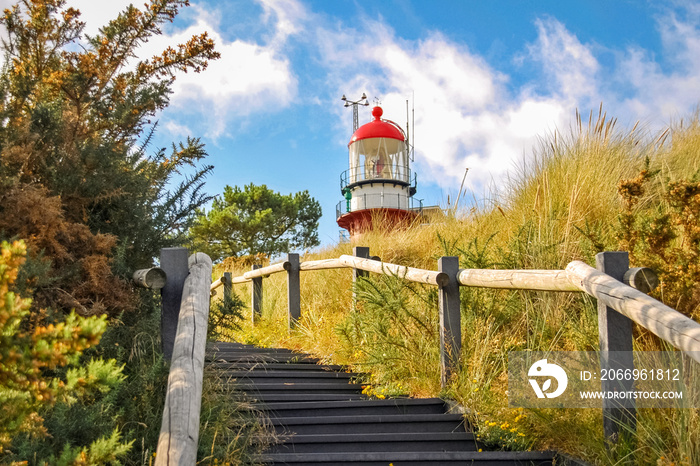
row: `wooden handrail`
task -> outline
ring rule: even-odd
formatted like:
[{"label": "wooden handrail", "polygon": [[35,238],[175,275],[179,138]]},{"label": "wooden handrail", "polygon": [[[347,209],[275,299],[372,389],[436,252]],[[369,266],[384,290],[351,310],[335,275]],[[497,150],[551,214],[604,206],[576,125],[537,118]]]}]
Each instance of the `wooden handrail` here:
[{"label": "wooden handrail", "polygon": [[687,352],[688,356],[700,363],[700,324],[666,305],[638,290],[618,281],[611,277],[580,261],[574,261],[567,265],[566,273],[572,283],[579,289],[596,298],[632,320],[682,351]]},{"label": "wooden handrail", "polygon": [[289,269],[290,265],[288,261],[284,261],[279,263],[257,269],[244,273],[243,276],[246,280],[250,280],[254,278],[262,277],[281,272],[285,271]]},{"label": "wooden handrail", "polygon": [[458,276],[459,283],[464,286],[503,289],[513,289],[551,291],[580,291],[575,285],[571,283],[565,270],[504,270],[460,269]]},{"label": "wooden handrail", "polygon": [[210,301],[210,288],[212,269],[212,261],[206,254],[196,253],[189,257],[189,274],[185,280],[175,341],[172,356],[161,428],[156,455],[156,466],[195,465],[196,459],[202,391],[203,372]]},{"label": "wooden handrail", "polygon": [[335,259],[329,259],[310,261],[300,262],[300,270],[304,271],[319,270],[329,269],[346,268],[337,258]]},{"label": "wooden handrail", "polygon": [[422,283],[441,286],[445,286],[450,278],[444,273],[409,267],[368,259],[360,258],[348,255],[341,255],[339,259],[340,263],[347,267],[359,269],[371,272],[395,275],[414,282]]},{"label": "wooden handrail", "polygon": [[[440,286],[444,286],[447,282],[447,276],[440,272],[432,271],[383,262],[371,259],[364,259],[342,254],[339,258],[300,262],[300,271],[321,270],[343,268],[353,268],[372,272],[397,275],[410,281]],[[288,270],[289,262],[285,261],[245,273],[240,276],[231,278],[232,285],[249,282],[254,278],[266,276]],[[225,279],[222,277],[213,282],[211,286],[212,291],[225,284]]]}]

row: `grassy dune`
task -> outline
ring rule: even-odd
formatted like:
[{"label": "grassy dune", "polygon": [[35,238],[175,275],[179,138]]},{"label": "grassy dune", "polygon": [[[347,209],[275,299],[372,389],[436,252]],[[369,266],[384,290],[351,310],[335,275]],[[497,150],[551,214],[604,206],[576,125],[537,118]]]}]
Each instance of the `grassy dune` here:
[{"label": "grassy dune", "polygon": [[[443,392],[439,380],[437,293],[433,287],[411,284],[394,277],[374,277],[357,285],[358,306],[353,312],[351,271],[343,269],[301,273],[302,319],[294,332],[286,331],[286,280],[282,273],[265,280],[263,320],[254,327],[247,321],[229,337],[245,342],[295,348],[371,373],[372,395],[449,396],[468,408],[471,421],[478,427],[482,441],[497,449],[555,448],[601,465],[626,463],[657,465],[700,464],[700,416],[697,410],[640,409],[638,431],[634,442],[610,449],[604,448],[601,411],[590,409],[523,410],[507,408],[507,359],[509,351],[536,350],[596,351],[598,347],[597,316],[594,300],[580,293],[505,291],[462,288],[463,369]],[[367,246],[384,261],[435,270],[438,256],[457,255],[463,268],[561,269],[574,259],[592,264],[596,253],[603,250],[630,249],[632,266],[651,265],[659,271],[663,284],[653,295],[698,320],[700,304],[700,226],[700,126],[697,115],[673,124],[662,134],[652,135],[639,128],[623,129],[601,114],[585,119],[577,118],[571,130],[544,136],[527,161],[512,174],[506,186],[470,208],[398,232],[380,228],[363,236],[356,244],[340,244],[302,257],[311,260],[350,254],[353,245]],[[642,329],[635,329],[635,350],[658,350],[667,347]],[[222,268],[240,274],[249,268],[228,260]],[[235,292],[249,304],[249,285],[236,285]]]}]

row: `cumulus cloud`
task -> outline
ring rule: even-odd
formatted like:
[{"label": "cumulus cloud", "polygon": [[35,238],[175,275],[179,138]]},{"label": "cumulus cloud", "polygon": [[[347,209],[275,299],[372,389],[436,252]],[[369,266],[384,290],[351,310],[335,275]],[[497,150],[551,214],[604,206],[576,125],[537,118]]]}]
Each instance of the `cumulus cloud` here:
[{"label": "cumulus cloud", "polygon": [[280,13],[280,2],[265,0],[263,4],[263,21],[270,23],[271,37],[264,43],[240,40],[229,40],[219,32],[216,13],[194,4],[196,20],[185,29],[169,32],[150,41],[148,47],[153,50],[162,49],[174,43],[182,43],[192,36],[206,31],[215,42],[221,58],[210,63],[204,72],[178,75],[174,85],[171,107],[179,115],[194,116],[198,121],[196,131],[215,139],[227,133],[233,121],[257,113],[265,113],[284,108],[290,104],[297,92],[297,81],[288,58],[284,54],[282,48],[286,39],[296,32],[294,21],[303,16],[303,9],[296,9],[292,19]]},{"label": "cumulus cloud", "polygon": [[[297,93],[297,80],[282,49],[288,37],[298,32],[298,23],[305,15],[303,7],[293,0],[260,0],[263,11],[261,21],[267,24],[270,34],[264,43],[240,40],[230,40],[223,36],[219,22],[221,15],[218,9],[193,2],[188,15],[189,23],[184,26],[167,26],[161,35],[154,36],[138,51],[139,57],[146,58],[158,54],[169,46],[184,43],[191,37],[205,32],[213,39],[221,58],[210,63],[207,69],[200,73],[178,74],[174,84],[170,110],[166,113],[163,127],[181,137],[187,135],[180,132],[190,128],[198,133],[215,139],[226,133],[233,120],[253,114],[286,107]],[[128,0],[115,0],[108,2],[96,2],[92,0],[72,0],[71,5],[81,10],[82,18],[86,23],[86,33],[93,34],[132,2]],[[194,117],[195,124],[182,125],[177,121],[182,117]]]},{"label": "cumulus cloud", "polygon": [[[696,108],[700,100],[700,5],[688,3],[659,17],[658,22],[663,48],[662,56],[657,57],[648,51],[637,46],[629,47],[621,56],[618,66],[618,74],[624,80],[620,83],[627,88],[627,97],[618,99],[621,111],[658,125],[667,123],[669,118],[687,115]],[[612,89],[609,100],[614,100],[616,96]]]},{"label": "cumulus cloud", "polygon": [[192,36],[206,31],[216,44],[216,49],[221,55],[220,59],[210,62],[208,68],[200,73],[179,74],[174,82],[170,114],[193,116],[199,121],[195,129],[214,139],[226,133],[235,116],[239,118],[288,106],[297,91],[297,81],[291,69],[290,62],[275,45],[261,44],[239,40],[227,40],[211,23],[213,15],[196,6],[196,21],[181,30],[168,32],[149,41],[148,49],[156,53],[169,45],[183,43]]}]

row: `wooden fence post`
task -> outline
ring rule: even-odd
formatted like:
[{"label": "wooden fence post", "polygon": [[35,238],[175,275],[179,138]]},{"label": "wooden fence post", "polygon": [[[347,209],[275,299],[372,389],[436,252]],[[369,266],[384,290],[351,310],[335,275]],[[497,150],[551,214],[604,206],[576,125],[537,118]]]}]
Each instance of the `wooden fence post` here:
[{"label": "wooden fence post", "polygon": [[300,263],[299,254],[295,253],[289,253],[287,256],[287,261],[289,264],[289,268],[287,268],[288,309],[288,321],[289,329],[291,330],[299,319],[301,315],[300,304]]},{"label": "wooden fence post", "polygon": [[[356,285],[357,281],[362,277],[369,277],[369,272],[363,270],[357,269],[353,269],[353,275],[352,308],[353,312],[356,308],[357,300]],[[369,247],[355,246],[353,249],[353,256],[361,258],[369,258]]]},{"label": "wooden fence post", "polygon": [[[601,370],[634,369],[633,348],[632,320],[599,301],[598,308],[598,315]],[[603,425],[605,437],[608,441],[615,443],[619,440],[620,434],[626,435],[631,434],[636,430],[636,412],[634,399],[630,397],[622,399],[603,398]],[[601,252],[596,255],[596,269],[621,282],[629,268],[628,252],[617,252]],[[628,392],[634,390],[634,381],[610,378],[601,381],[601,388],[603,392]]]},{"label": "wooden fence post", "polygon": [[453,374],[459,370],[459,362],[461,350],[461,327],[460,292],[457,277],[459,270],[459,262],[458,257],[451,256],[438,259],[438,272],[448,274],[449,282],[445,285],[439,287],[439,309],[440,343],[441,382],[443,389]]},{"label": "wooden fence post", "polygon": [[222,279],[223,287],[223,302],[225,303],[229,302],[232,298],[232,278],[230,272],[224,272]]},{"label": "wooden fence post", "polygon": [[[251,314],[252,323],[255,324],[257,320],[261,317],[262,313],[263,287],[263,277],[258,277],[251,280],[251,304],[252,316]],[[254,264],[252,267],[252,271],[261,268],[263,267],[258,264]]]},{"label": "wooden fence post", "polygon": [[173,346],[176,334],[179,314],[184,283],[189,273],[188,262],[188,253],[187,248],[177,247],[175,248],[163,248],[160,252],[160,267],[165,273],[167,278],[165,284],[161,290],[161,304],[162,308],[161,317],[161,346],[165,360],[170,361],[172,356]]},{"label": "wooden fence post", "polygon": [[[355,257],[366,258],[364,259],[370,258],[369,251],[370,251],[369,247],[355,246],[357,247],[353,247],[353,254]],[[363,277],[369,277],[369,272],[363,270],[357,269],[353,269],[354,272],[353,277],[353,284],[358,278]]]}]

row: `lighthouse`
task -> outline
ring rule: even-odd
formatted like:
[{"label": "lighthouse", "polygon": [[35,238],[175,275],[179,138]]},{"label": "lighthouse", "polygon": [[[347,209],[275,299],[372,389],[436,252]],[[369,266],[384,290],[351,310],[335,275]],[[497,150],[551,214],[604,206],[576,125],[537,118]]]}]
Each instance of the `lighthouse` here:
[{"label": "lighthouse", "polygon": [[382,119],[383,111],[381,107],[375,106],[372,111],[373,120],[357,128],[353,134],[348,145],[349,157],[349,168],[340,175],[340,188],[344,199],[337,205],[336,216],[338,225],[348,231],[351,238],[372,229],[377,221],[382,221],[384,225],[398,226],[407,225],[419,215],[421,206],[420,201],[414,202],[413,196],[416,192],[417,178],[410,168],[409,142],[406,134],[399,125],[389,120]]}]

